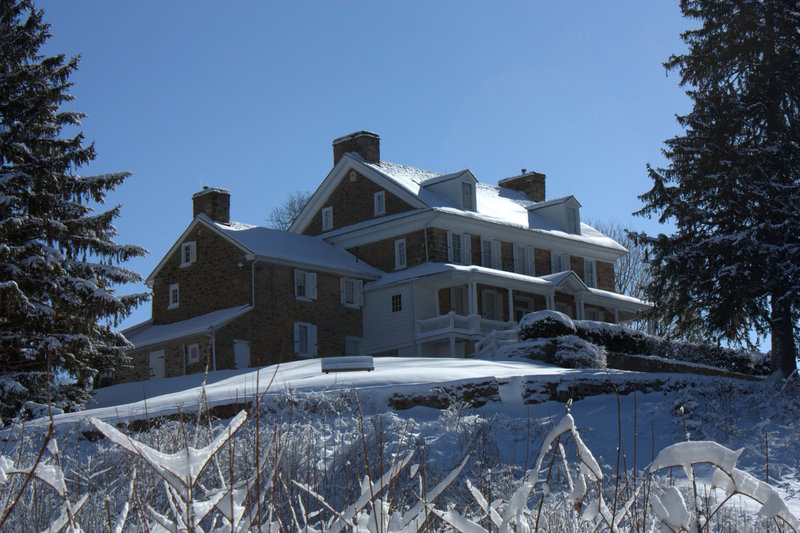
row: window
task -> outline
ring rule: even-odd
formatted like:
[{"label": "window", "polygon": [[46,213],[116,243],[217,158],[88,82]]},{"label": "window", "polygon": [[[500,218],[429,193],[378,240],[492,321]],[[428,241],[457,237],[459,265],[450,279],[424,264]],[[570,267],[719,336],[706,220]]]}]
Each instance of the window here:
[{"label": "window", "polygon": [[515,273],[524,274],[526,273],[525,264],[525,251],[523,247],[514,243],[513,248],[513,264]]},{"label": "window", "polygon": [[481,262],[482,266],[488,267],[492,267],[492,241],[481,239]]},{"label": "window", "polygon": [[295,354],[301,356],[312,357],[317,355],[317,335],[316,326],[308,323],[298,322],[294,322],[294,344]]},{"label": "window", "polygon": [[491,243],[491,267],[498,270],[502,269],[502,262],[501,247],[502,245],[500,240],[493,240]]},{"label": "window", "polygon": [[532,245],[525,248],[524,253],[525,258],[524,273],[527,275],[534,276],[536,275],[535,260],[535,249]]},{"label": "window", "polygon": [[380,191],[375,193],[374,194],[374,215],[376,216],[385,214],[385,191]]},{"label": "window", "polygon": [[466,287],[460,286],[451,287],[451,309],[458,315],[466,316],[468,314],[467,305],[468,301],[467,298],[467,291]]},{"label": "window", "polygon": [[566,212],[568,228],[567,227],[568,232],[575,234],[580,234],[579,222],[578,217],[578,212],[576,208],[572,207],[567,207]]},{"label": "window", "polygon": [[197,363],[199,360],[199,344],[191,344],[187,346],[187,363],[191,364],[192,363]]},{"label": "window", "polygon": [[449,231],[447,232],[448,256],[448,262],[455,264],[463,264],[462,246],[462,236],[458,234]]},{"label": "window", "polygon": [[363,305],[363,299],[362,288],[363,282],[360,280],[345,278],[340,279],[340,292],[342,305],[350,307],[359,307]]},{"label": "window", "polygon": [[462,209],[467,210],[474,211],[476,210],[475,203],[475,193],[474,195],[475,188],[474,184],[470,183],[462,182]]},{"label": "window", "polygon": [[503,295],[498,291],[488,289],[484,289],[481,294],[482,298],[482,309],[481,316],[486,319],[500,321],[503,319]]},{"label": "window", "polygon": [[365,353],[363,339],[359,337],[346,336],[345,341],[345,355],[349,356],[352,355],[361,355]]},{"label": "window", "polygon": [[169,298],[168,309],[178,308],[179,304],[179,284],[171,284],[169,287]]},{"label": "window", "polygon": [[571,269],[571,262],[570,255],[568,254],[565,254],[561,255],[560,260],[561,271],[570,271]]},{"label": "window", "polygon": [[402,294],[395,294],[391,296],[391,310],[393,313],[402,311]]},{"label": "window", "polygon": [[403,239],[399,239],[394,242],[395,250],[395,269],[400,269],[406,267],[406,243],[404,237]]},{"label": "window", "polygon": [[306,300],[312,300],[317,298],[317,292],[316,273],[303,271],[295,268],[294,275],[294,294],[297,299]]},{"label": "window", "polygon": [[183,243],[181,247],[181,261],[180,265],[181,267],[190,265],[196,261],[196,242],[192,241]]},{"label": "window", "polygon": [[325,231],[329,230],[333,228],[333,207],[326,207],[322,209],[322,230]]},{"label": "window", "polygon": [[595,262],[588,260],[584,260],[584,280],[585,284],[589,287],[596,287],[596,275]]},{"label": "window", "polygon": [[552,273],[567,271],[571,270],[570,257],[568,254],[557,254],[551,252],[551,265]]}]

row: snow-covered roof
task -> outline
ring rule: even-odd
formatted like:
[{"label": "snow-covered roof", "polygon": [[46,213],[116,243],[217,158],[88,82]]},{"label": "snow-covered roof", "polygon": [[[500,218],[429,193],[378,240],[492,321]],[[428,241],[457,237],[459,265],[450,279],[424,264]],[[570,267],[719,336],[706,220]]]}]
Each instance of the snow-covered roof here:
[{"label": "snow-covered roof", "polygon": [[581,223],[581,235],[568,233],[546,218],[528,211],[564,202],[574,197],[568,196],[543,202],[535,202],[522,192],[479,182],[476,185],[477,212],[465,210],[446,197],[428,189],[427,185],[468,172],[468,170],[442,175],[434,172],[385,161],[378,163],[367,162],[355,154],[347,154],[389,179],[416,197],[434,210],[511,226],[554,234],[564,238],[585,242],[622,252],[628,252],[623,246],[586,224]]},{"label": "snow-covered roof", "polygon": [[137,348],[157,344],[175,339],[192,336],[208,332],[213,328],[218,328],[253,309],[250,305],[243,305],[219,310],[178,322],[156,325],[149,320],[130,327],[120,332]]},{"label": "snow-covered roof", "polygon": [[573,195],[568,195],[563,197],[552,199],[540,202],[534,203],[527,208],[529,210],[534,210],[564,203],[571,199],[580,205]]},{"label": "snow-covered roof", "polygon": [[235,222],[227,224],[212,222],[215,227],[255,255],[271,259],[288,262],[322,266],[334,270],[372,278],[378,278],[382,272],[368,264],[358,260],[353,255],[342,249],[328,243],[318,237],[310,236]]}]

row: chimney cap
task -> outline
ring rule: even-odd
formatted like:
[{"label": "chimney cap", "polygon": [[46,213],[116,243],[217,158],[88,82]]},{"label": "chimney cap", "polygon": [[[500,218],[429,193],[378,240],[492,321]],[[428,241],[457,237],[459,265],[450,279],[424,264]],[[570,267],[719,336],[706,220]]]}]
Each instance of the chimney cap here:
[{"label": "chimney cap", "polygon": [[192,195],[192,198],[196,198],[206,194],[212,193],[217,193],[230,195],[230,191],[224,188],[216,187],[203,186],[202,190],[197,192]]},{"label": "chimney cap", "polygon": [[380,136],[376,133],[364,130],[356,132],[350,134],[339,137],[333,140],[332,143],[333,145],[353,139],[360,137],[371,137],[379,140]]}]

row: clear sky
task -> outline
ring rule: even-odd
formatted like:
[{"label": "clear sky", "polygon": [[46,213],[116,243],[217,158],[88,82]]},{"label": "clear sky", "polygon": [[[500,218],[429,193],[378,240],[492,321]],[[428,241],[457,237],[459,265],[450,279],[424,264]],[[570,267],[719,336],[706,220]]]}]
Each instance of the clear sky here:
[{"label": "clear sky", "polygon": [[[480,181],[494,183],[525,168],[546,173],[548,198],[572,194],[582,203],[582,219],[612,220],[651,232],[663,231],[654,221],[630,216],[642,206],[637,196],[651,188],[645,164],[663,165],[662,142],[680,132],[674,116],[691,108],[674,72],[667,76],[662,64],[670,55],[685,50],[679,35],[693,23],[682,18],[676,0],[490,1],[269,1],[173,0],[165,1],[38,0],[53,34],[44,52],[83,56],[73,78],[75,100],[69,108],[87,113],[82,130],[99,152],[95,162],[81,170],[85,175],[128,170],[134,175],[109,196],[108,204],[122,204],[118,242],[142,245],[152,253],[127,265],[146,277],[192,219],[191,195],[207,184],[231,190],[231,219],[264,226],[271,210],[295,190],[315,190],[332,167],[332,139],[361,129],[380,133],[382,159],[440,172],[469,168]],[[149,319],[150,304],[143,305],[123,325]]]}]

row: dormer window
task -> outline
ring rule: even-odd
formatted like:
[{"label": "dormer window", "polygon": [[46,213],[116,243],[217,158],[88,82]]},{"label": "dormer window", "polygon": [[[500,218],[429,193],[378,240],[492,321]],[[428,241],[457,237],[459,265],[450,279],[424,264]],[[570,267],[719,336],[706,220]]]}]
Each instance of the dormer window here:
[{"label": "dormer window", "polygon": [[385,191],[381,191],[374,193],[374,215],[377,216],[385,214],[386,211],[385,206]]},{"label": "dormer window", "polygon": [[333,210],[332,206],[322,208],[322,230],[325,231],[329,230],[333,228]]},{"label": "dormer window", "polygon": [[167,309],[173,309],[179,306],[179,284],[171,284],[169,287],[168,297],[169,297]]},{"label": "dormer window", "polygon": [[475,198],[475,186],[473,183],[461,182],[461,199],[462,209],[470,211],[476,211]]}]

